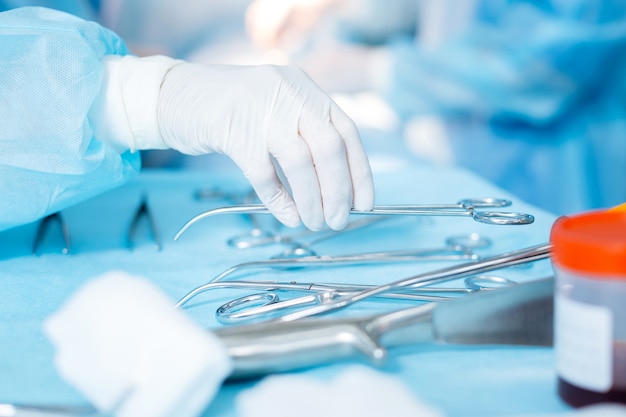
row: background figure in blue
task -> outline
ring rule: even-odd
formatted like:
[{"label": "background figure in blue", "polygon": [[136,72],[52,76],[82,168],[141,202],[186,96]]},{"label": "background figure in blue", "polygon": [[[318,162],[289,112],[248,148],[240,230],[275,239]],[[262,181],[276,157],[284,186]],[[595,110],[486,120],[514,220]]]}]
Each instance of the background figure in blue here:
[{"label": "background figure in blue", "polygon": [[211,1],[199,0],[41,0],[0,0],[0,12],[20,7],[37,6],[63,11],[88,20],[95,21],[119,35],[136,55],[161,54],[182,59],[189,59],[196,50],[204,45],[222,42],[231,42],[241,34],[245,35],[243,15],[250,0]]},{"label": "background figure in blue", "polygon": [[[620,0],[509,0],[417,0],[384,2],[379,0],[318,0],[320,16],[331,16],[342,42],[340,48],[358,50],[360,73],[353,79],[362,79],[361,89],[374,89],[381,93],[401,118],[404,142],[420,160],[465,166],[528,201],[559,215],[615,205],[626,200],[626,3]],[[315,56],[303,54],[304,50],[319,52],[313,48],[315,31],[291,28],[294,11],[283,14],[290,17],[269,28],[254,19],[273,0],[256,0],[253,4],[252,38],[262,47],[282,47],[289,33],[297,33],[302,40],[293,61],[305,69],[319,82],[315,66],[306,64],[315,61]],[[383,5],[385,11],[370,14],[374,22],[387,15],[402,16],[395,32],[389,29],[368,44],[353,41],[368,39],[364,24],[345,37],[351,19],[348,10],[375,10]],[[342,79],[340,66],[326,71]],[[376,74],[376,78],[363,78],[362,74]],[[394,7],[406,13],[393,12]]]},{"label": "background figure in blue", "polygon": [[[163,55],[135,56],[118,35],[99,24],[70,14],[42,7],[22,7],[0,13],[0,230],[31,222],[126,182],[140,170],[140,151],[150,149],[172,149],[187,155],[222,154],[231,159],[248,179],[263,204],[288,227],[301,224],[317,231],[326,225],[334,229],[345,227],[351,206],[369,209],[373,205],[374,193],[369,164],[354,124],[337,105],[299,69],[291,66],[247,66],[197,64]],[[63,3],[73,13],[95,13],[97,4]]]}]

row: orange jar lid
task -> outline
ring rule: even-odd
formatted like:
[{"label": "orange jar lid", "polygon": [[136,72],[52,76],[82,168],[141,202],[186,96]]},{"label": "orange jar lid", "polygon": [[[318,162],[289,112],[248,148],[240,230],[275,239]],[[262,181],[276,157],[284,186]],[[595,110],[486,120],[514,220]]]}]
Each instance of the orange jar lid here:
[{"label": "orange jar lid", "polygon": [[594,211],[560,218],[552,226],[550,237],[552,248],[551,256],[553,261],[557,266],[580,272],[586,273],[593,277],[593,275],[610,275],[615,278],[626,278],[626,211]]}]

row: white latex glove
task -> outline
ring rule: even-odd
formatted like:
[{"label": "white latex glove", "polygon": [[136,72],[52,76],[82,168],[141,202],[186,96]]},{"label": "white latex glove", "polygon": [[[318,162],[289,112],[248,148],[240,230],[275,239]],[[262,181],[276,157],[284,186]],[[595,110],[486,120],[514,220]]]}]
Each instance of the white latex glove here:
[{"label": "white latex glove", "polygon": [[[113,141],[123,148],[125,142],[132,150],[145,149],[172,148],[186,154],[195,155],[213,152],[225,153],[239,166],[255,190],[262,203],[285,225],[295,227],[302,221],[308,229],[319,230],[326,224],[333,229],[341,229],[346,225],[351,207],[367,211],[373,207],[374,191],[371,170],[355,124],[303,71],[291,66],[236,66],[192,64],[160,57],[145,58],[125,57],[110,59],[106,64],[104,92],[96,102],[90,116],[97,134],[105,140]],[[287,185],[278,178],[284,175]],[[155,90],[155,81],[161,89]],[[156,111],[152,113],[155,99]]]}]

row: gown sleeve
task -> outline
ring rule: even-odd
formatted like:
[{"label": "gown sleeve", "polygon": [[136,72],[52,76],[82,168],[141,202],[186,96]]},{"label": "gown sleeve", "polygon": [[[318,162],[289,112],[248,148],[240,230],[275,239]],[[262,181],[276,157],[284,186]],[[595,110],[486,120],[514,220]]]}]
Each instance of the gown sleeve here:
[{"label": "gown sleeve", "polygon": [[127,46],[117,35],[96,23],[80,19],[71,15],[49,9],[32,7],[15,9],[0,14],[0,230],[31,222],[125,183],[140,170],[140,153],[119,152],[96,137],[92,124],[88,117],[89,111],[100,90],[103,74],[102,61],[105,56],[130,54]]}]

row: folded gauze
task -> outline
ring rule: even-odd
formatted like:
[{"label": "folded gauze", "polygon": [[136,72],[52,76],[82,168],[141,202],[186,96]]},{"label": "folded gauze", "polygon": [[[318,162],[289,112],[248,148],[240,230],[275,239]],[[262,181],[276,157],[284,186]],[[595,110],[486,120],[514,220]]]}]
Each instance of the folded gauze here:
[{"label": "folded gauze", "polygon": [[230,371],[232,363],[218,338],[195,323],[184,313],[176,308],[169,298],[148,280],[121,272],[109,272],[88,282],[73,295],[60,310],[47,319],[44,325],[46,333],[56,348],[55,364],[60,375],[84,395],[102,412],[108,412],[120,417],[186,417],[197,416],[205,409]]}]

